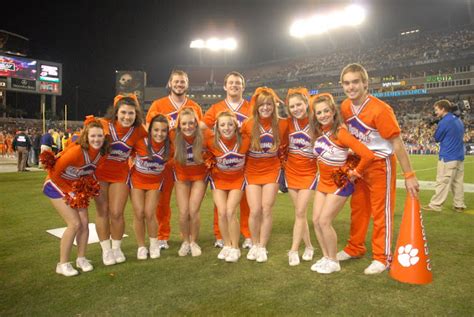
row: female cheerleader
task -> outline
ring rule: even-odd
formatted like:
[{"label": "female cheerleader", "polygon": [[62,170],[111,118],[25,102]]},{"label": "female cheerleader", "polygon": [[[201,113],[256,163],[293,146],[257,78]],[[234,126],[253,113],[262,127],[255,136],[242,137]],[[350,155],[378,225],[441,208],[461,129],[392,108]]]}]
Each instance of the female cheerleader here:
[{"label": "female cheerleader", "polygon": [[[142,124],[142,112],[137,99],[135,95],[124,96],[120,95],[115,97],[113,107],[109,109],[106,119],[102,121],[106,132],[110,136],[111,142],[111,151],[106,161],[107,163],[98,168],[96,174],[101,186],[100,195],[95,199],[97,212],[96,221],[96,228],[102,250],[102,256],[104,265],[111,265],[124,262],[126,259],[121,249],[121,243],[125,228],[125,224],[123,214],[129,191],[127,181],[129,174],[129,157],[136,142],[146,136],[146,132]],[[113,240],[110,244],[110,236]]]},{"label": "female cheerleader", "polygon": [[207,169],[205,163],[205,157],[207,153],[203,147],[203,136],[199,124],[198,118],[194,110],[190,108],[183,108],[178,114],[176,131],[171,136],[174,143],[175,150],[174,157],[174,168],[176,195],[177,203],[179,211],[179,221],[180,229],[183,241],[178,253],[179,256],[185,256],[190,253],[193,256],[201,256],[201,249],[196,242],[199,234],[200,224],[200,218],[199,211],[206,189],[206,185],[205,180],[207,176]]},{"label": "female cheerleader", "polygon": [[[317,121],[316,130],[319,136],[316,140],[314,146],[314,152],[317,157],[319,172],[319,178],[313,206],[313,221],[316,235],[324,256],[312,266],[311,270],[324,274],[340,271],[340,265],[336,258],[337,248],[337,235],[331,223],[340,211],[348,197],[354,190],[353,181],[362,176],[365,168],[371,163],[374,158],[373,152],[366,147],[350,134],[342,122],[341,116],[331,94],[322,94],[314,97],[312,104]],[[353,150],[361,159],[357,166],[347,172],[348,181],[339,188],[332,176],[347,163],[349,149]]]},{"label": "female cheerleader", "polygon": [[287,120],[278,120],[277,107],[278,97],[272,89],[265,87],[259,87],[251,98],[252,117],[245,122],[242,127],[242,133],[250,138],[250,148],[245,168],[245,176],[247,184],[246,193],[250,209],[249,223],[253,244],[247,255],[247,259],[262,263],[268,260],[266,246],[270,236],[272,225],[272,210],[278,190],[278,181],[281,175],[281,166],[278,154],[281,147],[285,146],[287,139]]},{"label": "female cheerleader", "polygon": [[157,237],[158,226],[155,214],[163,181],[163,173],[166,163],[170,156],[169,125],[167,118],[163,115],[159,114],[152,118],[148,129],[148,136],[138,141],[135,146],[135,163],[131,170],[130,176],[131,194],[132,205],[134,210],[134,228],[138,246],[137,255],[137,259],[142,260],[146,260],[148,256],[148,251],[145,245],[145,220],[150,242],[150,248],[149,250],[150,258],[155,259],[160,257],[160,248]]},{"label": "female cheerleader", "polygon": [[244,180],[244,167],[246,155],[250,144],[247,135],[243,139],[240,133],[236,115],[228,111],[224,111],[217,114],[214,130],[214,135],[211,133],[206,133],[207,147],[216,163],[211,170],[210,175],[210,181],[214,202],[217,207],[219,216],[218,219],[220,232],[224,242],[224,246],[217,257],[228,262],[237,262],[241,255],[239,247],[240,228],[237,216],[237,207],[240,203],[245,185]]},{"label": "female cheerleader", "polygon": [[306,88],[297,88],[293,89],[289,89],[287,97],[287,109],[290,116],[287,120],[289,132],[288,139],[288,156],[285,165],[285,178],[289,193],[295,207],[295,221],[293,231],[293,240],[291,248],[288,253],[290,266],[295,266],[300,264],[300,260],[298,251],[301,240],[305,242],[305,250],[302,256],[302,260],[309,261],[313,260],[314,249],[311,243],[308,223],[306,214],[308,203],[316,187],[317,164],[313,151],[313,137],[315,129],[314,115],[309,104],[309,93]]},{"label": "female cheerleader", "polygon": [[73,193],[73,183],[84,176],[92,176],[95,170],[98,165],[104,163],[104,159],[108,150],[108,143],[105,138],[104,130],[100,122],[96,120],[91,116],[85,121],[85,129],[77,143],[72,144],[67,150],[62,152],[52,168],[49,168],[47,178],[44,184],[43,191],[46,196],[50,198],[52,204],[66,223],[67,227],[61,239],[60,248],[60,260],[56,268],[56,273],[66,276],[73,276],[78,274],[69,261],[71,251],[74,240],[76,238],[78,248],[76,266],[84,272],[89,272],[94,268],[85,257],[89,234],[88,223],[88,208],[74,208],[65,201],[65,196],[72,197],[80,193]]}]

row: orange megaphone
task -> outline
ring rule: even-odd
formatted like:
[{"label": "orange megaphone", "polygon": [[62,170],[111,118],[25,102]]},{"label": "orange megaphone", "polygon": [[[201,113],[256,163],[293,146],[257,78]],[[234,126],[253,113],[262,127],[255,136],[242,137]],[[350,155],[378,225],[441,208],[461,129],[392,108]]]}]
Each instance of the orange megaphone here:
[{"label": "orange megaphone", "polygon": [[432,282],[432,278],[431,263],[429,257],[429,251],[418,198],[414,198],[408,193],[405,206],[394,256],[389,274],[392,278],[401,282],[413,284],[427,284]]}]

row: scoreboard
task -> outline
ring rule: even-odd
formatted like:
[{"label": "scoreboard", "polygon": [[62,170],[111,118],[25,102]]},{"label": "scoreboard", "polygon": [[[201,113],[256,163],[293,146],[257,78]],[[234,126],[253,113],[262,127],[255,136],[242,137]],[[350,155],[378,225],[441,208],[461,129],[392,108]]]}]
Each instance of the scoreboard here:
[{"label": "scoreboard", "polygon": [[5,89],[11,91],[55,95],[62,95],[62,64],[53,62],[25,58],[16,56],[4,55],[0,55],[0,83],[4,83],[0,89]]}]

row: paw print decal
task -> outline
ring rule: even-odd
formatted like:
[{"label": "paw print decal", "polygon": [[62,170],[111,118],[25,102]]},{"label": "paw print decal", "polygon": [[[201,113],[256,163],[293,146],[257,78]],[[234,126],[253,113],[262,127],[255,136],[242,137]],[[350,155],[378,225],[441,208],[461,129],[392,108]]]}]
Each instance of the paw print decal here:
[{"label": "paw print decal", "polygon": [[398,250],[398,254],[397,258],[399,263],[404,267],[409,267],[414,265],[419,262],[419,257],[417,256],[419,251],[410,244],[408,244],[404,246],[400,246]]}]

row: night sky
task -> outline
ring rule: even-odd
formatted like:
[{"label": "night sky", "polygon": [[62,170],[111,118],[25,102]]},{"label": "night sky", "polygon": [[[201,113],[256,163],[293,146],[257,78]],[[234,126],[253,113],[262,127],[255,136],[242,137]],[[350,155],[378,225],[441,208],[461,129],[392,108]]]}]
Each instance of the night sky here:
[{"label": "night sky", "polygon": [[[2,5],[0,28],[30,38],[29,57],[63,63],[63,96],[58,97],[58,109],[65,104],[73,105],[77,88],[80,108],[79,114],[80,118],[89,113],[103,112],[114,96],[115,70],[146,70],[148,86],[165,86],[170,70],[177,65],[197,64],[199,60],[196,52],[189,49],[189,42],[196,37],[206,38],[210,35],[223,36],[235,36],[239,42],[238,51],[227,56],[227,63],[235,65],[246,65],[278,58],[290,57],[307,52],[308,45],[327,45],[314,39],[303,41],[291,38],[288,32],[290,24],[294,19],[325,8],[332,8],[338,4],[345,4],[351,1],[298,1],[282,0],[268,1],[236,0],[174,1],[170,0],[151,1],[17,1]],[[361,4],[369,11],[366,22],[359,30],[362,36],[380,38],[393,36],[401,30],[416,27],[424,30],[441,29],[474,21],[474,0],[394,1],[352,1]],[[25,109],[31,118],[39,105],[39,96],[11,92],[7,96],[7,104]],[[204,56],[206,62],[223,63],[223,57]]]}]

